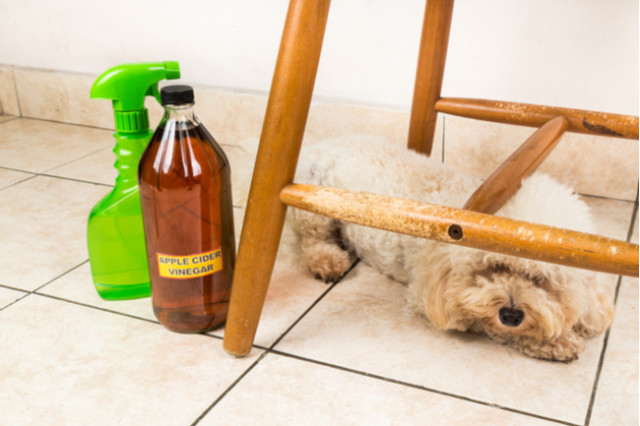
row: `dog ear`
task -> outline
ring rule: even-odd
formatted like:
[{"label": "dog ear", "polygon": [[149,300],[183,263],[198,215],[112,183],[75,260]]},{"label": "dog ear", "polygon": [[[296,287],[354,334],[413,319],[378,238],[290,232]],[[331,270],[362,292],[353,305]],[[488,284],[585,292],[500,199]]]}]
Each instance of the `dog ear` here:
[{"label": "dog ear", "polygon": [[454,295],[457,290],[453,287],[458,287],[465,276],[471,276],[460,272],[459,268],[464,268],[463,262],[456,262],[456,251],[450,246],[433,250],[430,255],[423,259],[423,263],[419,269],[413,284],[420,288],[414,289],[414,294],[420,298],[422,310],[433,325],[442,329],[453,329],[463,331],[467,330],[469,323],[458,317],[459,311],[456,307],[457,302]]}]

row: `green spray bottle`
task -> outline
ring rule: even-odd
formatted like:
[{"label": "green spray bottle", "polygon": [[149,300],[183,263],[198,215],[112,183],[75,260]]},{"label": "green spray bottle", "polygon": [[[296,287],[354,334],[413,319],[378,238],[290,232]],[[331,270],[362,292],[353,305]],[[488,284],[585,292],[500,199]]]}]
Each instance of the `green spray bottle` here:
[{"label": "green spray bottle", "polygon": [[180,77],[179,63],[171,61],[153,63],[143,63],[119,65],[104,72],[93,84],[90,95],[91,99],[109,99],[113,101],[115,124],[115,148],[117,176],[113,190],[98,202],[91,211],[88,220],[87,239],[91,271],[95,287],[100,296],[106,300],[120,300],[150,296],[150,283],[137,177],[138,163],[153,133],[149,127],[148,111],[144,105],[146,96],[153,96],[160,102],[158,82],[165,79],[176,79]]}]

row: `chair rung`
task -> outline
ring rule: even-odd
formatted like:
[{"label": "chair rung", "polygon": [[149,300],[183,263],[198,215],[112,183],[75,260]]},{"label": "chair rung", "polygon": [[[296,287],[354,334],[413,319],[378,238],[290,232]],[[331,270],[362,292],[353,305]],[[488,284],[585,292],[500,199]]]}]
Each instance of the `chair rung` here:
[{"label": "chair rung", "polygon": [[538,127],[555,117],[559,115],[565,116],[569,122],[567,130],[573,132],[592,134],[633,139],[639,139],[639,121],[637,116],[632,116],[558,107],[554,107],[513,102],[506,102],[490,100],[463,98],[439,98],[434,107],[437,111],[465,117],[497,122]]},{"label": "chair rung", "polygon": [[380,195],[311,185],[293,184],[285,186],[279,196],[284,204],[345,221],[381,229],[484,250],[553,263],[610,273],[632,276],[638,276],[638,245],[599,236],[469,211]]},{"label": "chair rung", "polygon": [[557,144],[567,127],[568,123],[567,119],[561,115],[547,122],[532,135],[504,162],[499,166],[497,170],[488,177],[469,199],[463,208],[481,213],[492,214],[498,211],[512,196],[519,188],[523,179],[531,175],[551,152]]}]

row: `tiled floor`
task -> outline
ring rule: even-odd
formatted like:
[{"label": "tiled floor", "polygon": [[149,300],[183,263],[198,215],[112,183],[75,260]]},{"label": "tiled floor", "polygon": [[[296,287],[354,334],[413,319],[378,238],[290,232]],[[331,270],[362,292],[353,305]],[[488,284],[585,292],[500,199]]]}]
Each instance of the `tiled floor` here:
[{"label": "tiled floor", "polygon": [[[182,335],[167,331],[154,319],[149,299],[115,302],[101,301],[92,286],[85,242],[86,217],[93,204],[107,191],[114,178],[111,131],[23,118],[0,117],[0,374],[0,424],[5,425],[95,425],[286,424],[537,425],[558,424],[625,425],[638,424],[638,279],[606,276],[618,290],[615,324],[607,334],[592,339],[578,361],[568,364],[538,361],[474,335],[439,332],[404,307],[404,288],[360,263],[339,283],[330,287],[313,279],[296,259],[296,242],[290,230],[286,231],[253,351],[247,358],[234,359],[224,353],[221,346],[222,328],[206,335]],[[629,201],[584,197],[594,208],[604,235],[638,241],[637,206]],[[236,146],[226,148],[234,169],[237,228],[241,226],[250,156]]]}]

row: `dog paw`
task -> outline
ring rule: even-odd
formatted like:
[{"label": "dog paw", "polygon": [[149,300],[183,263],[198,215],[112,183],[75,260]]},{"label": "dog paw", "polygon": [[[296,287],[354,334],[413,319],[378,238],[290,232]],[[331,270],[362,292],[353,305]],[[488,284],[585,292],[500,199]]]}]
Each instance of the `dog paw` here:
[{"label": "dog paw", "polygon": [[348,271],[352,264],[352,260],[348,252],[332,244],[324,243],[322,244],[316,244],[312,247],[307,247],[304,251],[307,265],[312,274],[317,278],[327,283],[332,283],[336,282]]},{"label": "dog paw", "polygon": [[598,334],[599,334],[600,330],[590,327],[585,326],[584,324],[579,323],[574,325],[573,330],[580,336],[584,338],[589,338],[593,337]]},{"label": "dog paw", "polygon": [[576,333],[584,338],[591,338],[603,332],[611,325],[613,318],[613,308],[603,304],[602,309],[589,312],[588,314],[580,318],[578,322],[574,324],[573,329]]},{"label": "dog paw", "polygon": [[563,335],[556,339],[539,342],[529,341],[521,345],[517,345],[518,349],[529,356],[540,359],[564,362],[570,362],[578,359],[579,355],[584,349],[584,345],[582,340],[576,333],[570,332]]}]

